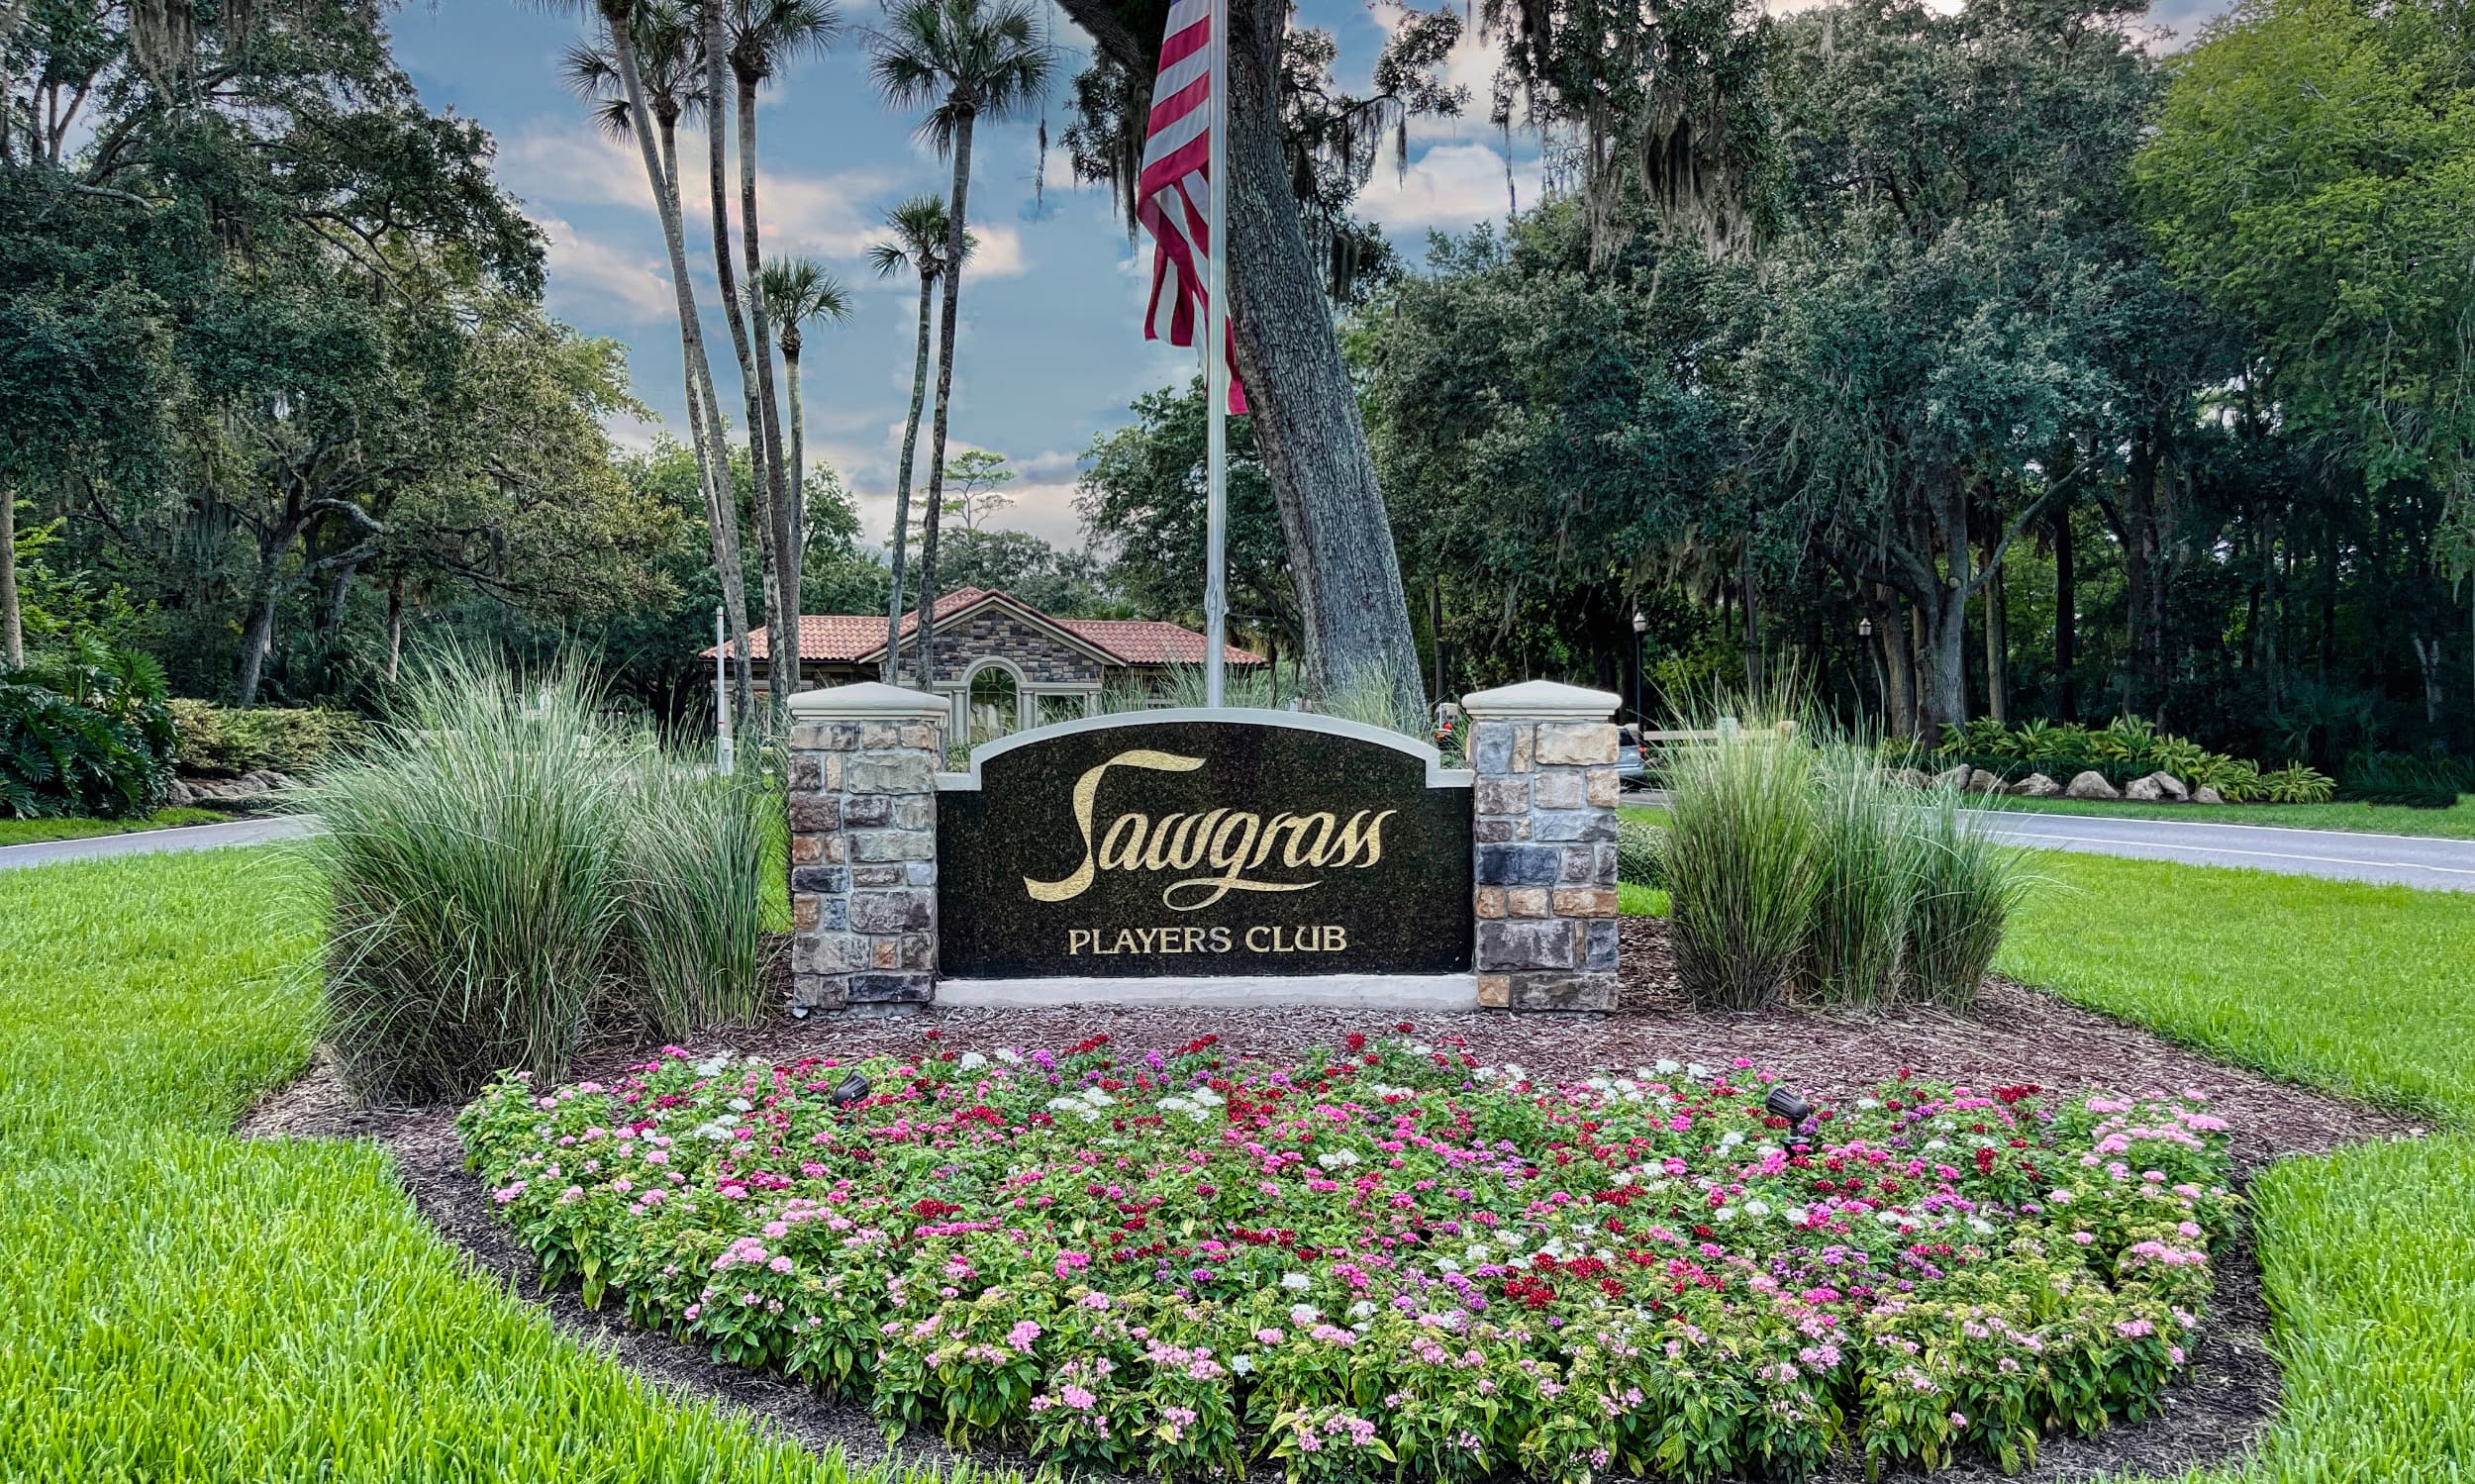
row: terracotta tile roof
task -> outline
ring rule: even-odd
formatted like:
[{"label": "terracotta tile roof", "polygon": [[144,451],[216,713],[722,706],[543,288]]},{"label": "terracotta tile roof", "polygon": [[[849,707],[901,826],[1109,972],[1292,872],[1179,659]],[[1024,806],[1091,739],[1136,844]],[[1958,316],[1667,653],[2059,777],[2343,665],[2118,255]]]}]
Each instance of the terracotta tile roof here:
[{"label": "terracotta tile roof", "polygon": [[[940,621],[993,597],[1073,635],[1127,664],[1199,664],[1204,658],[1203,635],[1170,622],[1147,620],[1090,620],[1050,618],[1001,591],[965,587],[941,597],[935,607]],[[803,615],[800,622],[800,656],[807,661],[855,661],[882,650],[886,625],[882,615]],[[1262,657],[1236,645],[1226,645],[1223,663],[1240,665],[1263,664]],[[767,631],[759,625],[749,633],[752,658],[770,658]],[[916,611],[905,614],[899,631],[906,637],[916,629]],[[702,656],[710,659],[714,650],[708,646]]]}]

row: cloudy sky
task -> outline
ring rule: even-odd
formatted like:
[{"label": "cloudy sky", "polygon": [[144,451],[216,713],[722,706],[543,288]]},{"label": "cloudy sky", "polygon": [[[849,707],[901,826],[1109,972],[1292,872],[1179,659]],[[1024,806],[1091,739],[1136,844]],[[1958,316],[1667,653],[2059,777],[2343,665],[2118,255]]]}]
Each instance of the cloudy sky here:
[{"label": "cloudy sky", "polygon": [[[955,446],[998,450],[1020,471],[1016,503],[998,522],[1072,545],[1080,540],[1070,503],[1078,456],[1096,435],[1125,424],[1133,397],[1191,374],[1193,355],[1140,340],[1149,253],[1131,245],[1105,189],[1074,189],[1061,150],[1053,150],[1040,193],[1036,129],[1028,122],[979,131],[970,209],[980,247],[964,279],[951,437]],[[436,0],[395,13],[397,53],[431,104],[479,121],[498,138],[500,178],[549,238],[548,298],[552,312],[587,334],[614,337],[629,346],[636,388],[655,422],[616,430],[637,445],[663,426],[684,436],[681,361],[660,234],[635,148],[597,134],[558,77],[560,53],[582,36],[581,22],[504,0]],[[949,169],[913,136],[914,118],[890,114],[867,83],[860,35],[878,16],[875,0],[843,0],[847,40],[833,52],[801,64],[767,92],[760,116],[760,210],[767,252],[819,257],[854,291],[851,319],[808,332],[804,384],[809,456],[829,459],[857,499],[868,540],[885,539],[913,353],[917,279],[875,279],[863,261],[888,206],[916,193],[943,190]],[[1359,205],[1418,262],[1429,230],[1459,231],[1506,213],[1509,175],[1501,139],[1482,119],[1491,54],[1473,36],[1451,65],[1476,100],[1472,118],[1414,123],[1407,174],[1380,168]],[[1302,0],[1303,17],[1339,38],[1343,81],[1362,87],[1396,9],[1349,0]],[[735,371],[711,277],[711,230],[690,187],[689,248],[726,410],[738,407]],[[1535,149],[1515,137],[1509,186],[1526,208],[1538,194]],[[2166,0],[2154,19],[2186,35],[2216,5],[2210,0]],[[1066,123],[1063,83],[1082,62],[1069,50],[1046,114],[1052,141]],[[701,137],[682,140],[683,161],[700,181],[705,146]],[[1079,35],[1051,10],[1060,47],[1079,49]]]}]

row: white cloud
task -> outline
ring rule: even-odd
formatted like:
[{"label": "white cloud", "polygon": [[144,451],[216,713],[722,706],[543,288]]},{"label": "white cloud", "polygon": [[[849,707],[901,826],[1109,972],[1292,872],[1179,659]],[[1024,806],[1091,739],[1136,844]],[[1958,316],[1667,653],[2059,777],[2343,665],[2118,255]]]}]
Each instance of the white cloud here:
[{"label": "white cloud", "polygon": [[655,259],[581,233],[561,218],[536,218],[536,224],[548,240],[547,280],[551,307],[569,317],[589,308],[595,321],[614,317],[630,323],[647,323],[675,314],[675,298],[665,268]]},{"label": "white cloud", "polygon": [[[1490,144],[1436,144],[1415,158],[1405,174],[1378,167],[1357,200],[1357,209],[1381,226],[1395,231],[1428,228],[1464,229],[1479,221],[1503,218],[1510,205],[1505,156]],[[1543,190],[1539,166],[1535,160],[1515,162],[1513,173],[1522,205],[1536,204]]]}]

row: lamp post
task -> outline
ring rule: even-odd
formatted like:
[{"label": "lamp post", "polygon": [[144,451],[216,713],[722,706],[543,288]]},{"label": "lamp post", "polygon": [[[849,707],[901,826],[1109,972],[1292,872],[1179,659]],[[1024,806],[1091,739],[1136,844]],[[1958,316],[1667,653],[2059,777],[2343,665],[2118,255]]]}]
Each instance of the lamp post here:
[{"label": "lamp post", "polygon": [[1636,725],[1645,725],[1642,703],[1642,692],[1643,646],[1647,624],[1645,617],[1637,608],[1631,620],[1631,626],[1635,643],[1634,705]]},{"label": "lamp post", "polygon": [[1884,712],[1884,726],[1889,727],[1887,681],[1880,652],[1870,642],[1874,632],[1874,627],[1869,616],[1861,616],[1856,630],[1861,645],[1869,657],[1876,672],[1877,686],[1877,696]]}]

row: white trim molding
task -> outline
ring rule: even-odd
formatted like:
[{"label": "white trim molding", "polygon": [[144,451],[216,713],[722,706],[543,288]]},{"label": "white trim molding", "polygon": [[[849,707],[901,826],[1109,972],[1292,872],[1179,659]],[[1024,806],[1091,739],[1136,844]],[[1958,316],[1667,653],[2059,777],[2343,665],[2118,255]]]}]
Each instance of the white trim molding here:
[{"label": "white trim molding", "polygon": [[980,744],[971,750],[968,771],[937,773],[936,784],[940,791],[975,791],[982,787],[982,769],[988,760],[1016,748],[1057,737],[1122,728],[1140,728],[1162,723],[1191,722],[1260,726],[1315,733],[1378,744],[1423,760],[1426,788],[1471,788],[1474,775],[1469,769],[1445,768],[1436,747],[1386,728],[1318,714],[1247,708],[1168,708],[1085,717],[1021,732]]},{"label": "white trim molding", "polygon": [[941,979],[936,989],[936,1003],[941,1008],[967,1007],[1091,1006],[1234,1009],[1286,1006],[1436,1013],[1469,1012],[1478,1009],[1476,978],[1469,971],[1429,975],[1368,974],[1138,977],[1064,977],[1001,979]]}]

